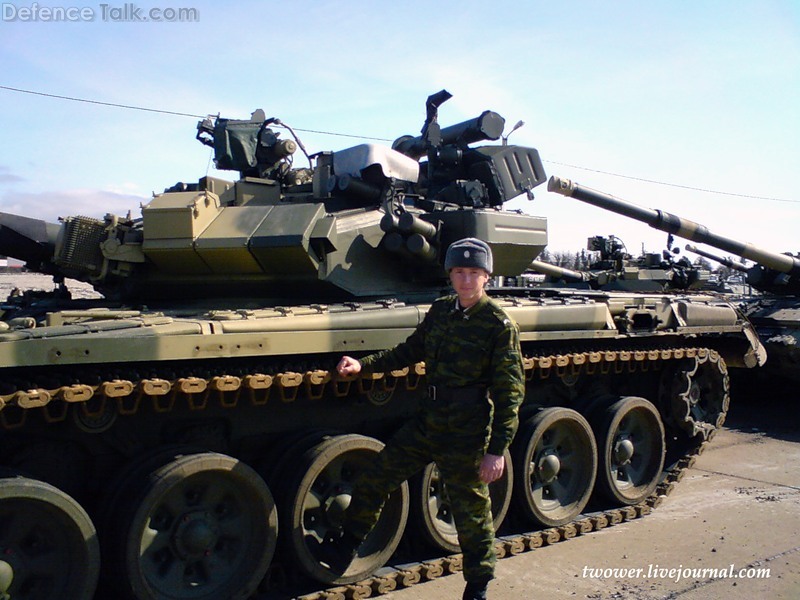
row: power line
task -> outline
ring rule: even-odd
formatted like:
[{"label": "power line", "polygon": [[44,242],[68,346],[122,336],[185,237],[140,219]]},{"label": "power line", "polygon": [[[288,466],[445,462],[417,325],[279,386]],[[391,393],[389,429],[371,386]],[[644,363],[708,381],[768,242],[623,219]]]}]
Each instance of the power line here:
[{"label": "power line", "polygon": [[186,113],[128,105],[99,101],[53,94],[16,88],[0,85],[1,89],[22,93],[52,98],[112,107],[151,112],[165,114],[198,118],[204,118],[206,115],[197,115]]},{"label": "power line", "polygon": [[612,176],[659,185],[708,193],[752,199],[793,203],[800,203],[800,200],[794,200],[781,198],[760,196],[744,194],[701,188],[685,185],[654,180],[639,177],[631,176],[595,169],[559,162],[544,160],[544,162]]},{"label": "power line", "polygon": [[[707,193],[759,200],[793,203],[800,203],[800,200],[795,200],[780,198],[759,196],[714,190],[626,175],[554,161],[544,160],[548,163],[642,182],[658,185]],[[202,115],[115,103],[94,100],[47,93],[0,85],[0,89],[51,98],[91,104],[177,116],[182,116],[194,118],[204,118],[208,115]],[[342,133],[319,130],[306,129],[295,127],[294,129],[302,132],[358,139],[365,139],[379,141],[392,142],[392,139]]]},{"label": "power line", "polygon": [[[82,98],[47,93],[23,89],[0,85],[0,89],[16,92],[58,99],[112,107],[156,113],[178,116],[182,116],[194,118],[204,118],[209,115],[201,115],[130,105],[100,101]],[[380,141],[394,141],[390,139],[323,131],[299,128],[295,127],[295,130],[304,132],[359,139],[368,139]]]}]

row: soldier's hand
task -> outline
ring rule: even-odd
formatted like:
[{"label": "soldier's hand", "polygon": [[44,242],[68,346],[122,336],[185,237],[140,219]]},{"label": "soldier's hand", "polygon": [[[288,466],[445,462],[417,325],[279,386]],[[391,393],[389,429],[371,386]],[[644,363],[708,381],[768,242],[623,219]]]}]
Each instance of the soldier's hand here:
[{"label": "soldier's hand", "polygon": [[505,467],[505,461],[504,456],[499,456],[490,454],[486,454],[482,459],[479,470],[479,475],[482,481],[488,484],[498,480],[503,474]]},{"label": "soldier's hand", "polygon": [[358,374],[361,370],[361,364],[358,360],[348,356],[343,356],[337,366],[337,372],[340,376],[344,376]]}]

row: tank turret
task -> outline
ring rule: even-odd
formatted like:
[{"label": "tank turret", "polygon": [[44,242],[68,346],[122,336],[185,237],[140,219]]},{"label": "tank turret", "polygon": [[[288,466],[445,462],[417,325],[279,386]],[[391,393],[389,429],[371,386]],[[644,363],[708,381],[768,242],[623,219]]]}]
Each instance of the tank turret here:
[{"label": "tank turret", "polygon": [[88,282],[109,299],[144,302],[253,296],[260,298],[325,301],[392,296],[404,298],[435,296],[448,284],[443,265],[444,250],[456,239],[473,236],[486,240],[493,249],[497,275],[520,275],[547,244],[546,219],[500,210],[504,202],[545,182],[546,176],[536,149],[508,145],[470,146],[500,137],[505,120],[489,110],[472,120],[440,130],[437,107],[451,96],[445,90],[430,97],[422,136],[399,138],[395,150],[370,143],[313,156],[313,167],[294,167],[293,154],[304,145],[297,139],[281,139],[278,128],[286,126],[277,118],[264,118],[263,111],[256,111],[249,121],[209,117],[198,124],[197,139],[213,148],[216,167],[240,173],[235,183],[206,176],[196,184],[176,184],[144,205],[139,220],[108,215],[103,219],[74,216],[64,218],[61,225],[7,215],[0,217],[0,245],[8,255],[27,261],[30,269]]},{"label": "tank turret", "polygon": [[756,265],[747,272],[748,282],[758,290],[786,294],[797,294],[800,290],[800,258],[791,255],[772,252],[761,248],[713,233],[705,226],[658,209],[648,209],[580,185],[567,179],[552,177],[548,183],[548,190],[566,196],[573,197],[587,203],[643,222],[656,229],[693,241],[704,243],[743,258],[755,261]]},{"label": "tank turret", "polygon": [[587,250],[599,253],[599,258],[590,264],[585,271],[577,271],[536,260],[531,263],[530,269],[545,275],[549,284],[563,285],[601,290],[652,291],[696,289],[702,287],[708,279],[708,272],[694,266],[684,257],[676,259],[677,249],[671,249],[671,237],[667,249],[660,253],[645,253],[637,258],[631,256],[620,239],[613,235],[608,237],[602,236],[594,236],[588,239]]}]

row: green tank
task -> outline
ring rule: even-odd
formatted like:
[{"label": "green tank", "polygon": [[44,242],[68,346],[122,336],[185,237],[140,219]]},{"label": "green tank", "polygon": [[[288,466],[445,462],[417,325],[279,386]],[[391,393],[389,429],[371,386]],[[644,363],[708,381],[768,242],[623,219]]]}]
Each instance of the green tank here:
[{"label": "green tank", "polygon": [[[318,560],[319,549],[337,535],[354,480],[365,464],[425,398],[425,365],[342,380],[333,369],[342,354],[361,356],[402,342],[421,321],[433,299],[449,290],[442,257],[451,241],[478,236],[492,246],[496,276],[519,276],[547,245],[546,219],[503,209],[503,203],[544,183],[546,176],[537,150],[505,143],[503,118],[493,111],[445,129],[438,125],[438,107],[451,96],[445,90],[429,97],[422,135],[400,137],[391,148],[370,144],[309,156],[309,167],[294,166],[301,142],[282,121],[257,113],[247,121],[212,118],[199,122],[197,138],[213,148],[217,167],[239,172],[236,182],[205,177],[196,184],[176,184],[141,208],[141,217],[65,217],[58,225],[15,215],[0,215],[0,252],[25,261],[28,269],[54,275],[55,292],[12,295],[0,306],[0,597],[49,599],[247,598],[270,589],[305,598],[366,597],[459,570],[458,547],[445,489],[433,464],[390,496],[378,524],[345,574],[333,572]],[[694,294],[499,287],[489,291],[519,324],[527,385],[519,432],[508,456],[509,470],[491,489],[500,555],[513,554],[646,514],[660,503],[725,419],[729,401],[729,368],[755,367],[765,359],[759,339],[737,307],[716,297]],[[103,298],[71,299],[66,278],[89,282]]]},{"label": "green tank", "polygon": [[645,208],[567,180],[551,178],[548,189],[643,222],[658,230],[704,244],[754,262],[750,267],[729,259],[721,257],[692,245],[687,245],[685,249],[716,261],[734,270],[746,273],[746,282],[756,292],[739,299],[739,308],[756,329],[769,357],[767,364],[748,377],[744,384],[756,384],[762,392],[765,386],[783,390],[800,382],[800,254],[778,253],[712,232],[706,226],[661,210]]},{"label": "green tank", "polygon": [[588,239],[587,250],[599,253],[599,258],[590,263],[586,269],[578,271],[536,260],[529,265],[529,269],[546,276],[546,285],[565,285],[571,287],[617,291],[656,292],[660,291],[700,289],[707,284],[709,272],[692,265],[685,257],[676,258],[679,248],[672,248],[672,236],[668,238],[667,249],[660,253],[644,253],[635,259],[627,251],[624,244],[617,236],[606,236],[594,236]]}]

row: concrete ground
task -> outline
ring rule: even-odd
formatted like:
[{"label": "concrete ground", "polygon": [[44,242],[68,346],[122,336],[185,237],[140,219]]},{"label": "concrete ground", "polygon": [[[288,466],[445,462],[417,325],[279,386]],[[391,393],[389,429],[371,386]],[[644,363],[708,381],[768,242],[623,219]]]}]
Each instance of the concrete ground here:
[{"label": "concrete ground", "polygon": [[[800,398],[795,390],[786,391],[779,400],[772,397],[757,398],[758,392],[745,399],[733,398],[727,424],[669,497],[650,516],[499,561],[496,580],[488,588],[491,600],[585,599],[598,600],[641,600],[672,599],[691,600],[800,599]],[[460,600],[464,583],[460,575],[452,575],[381,596],[385,600]]]}]

